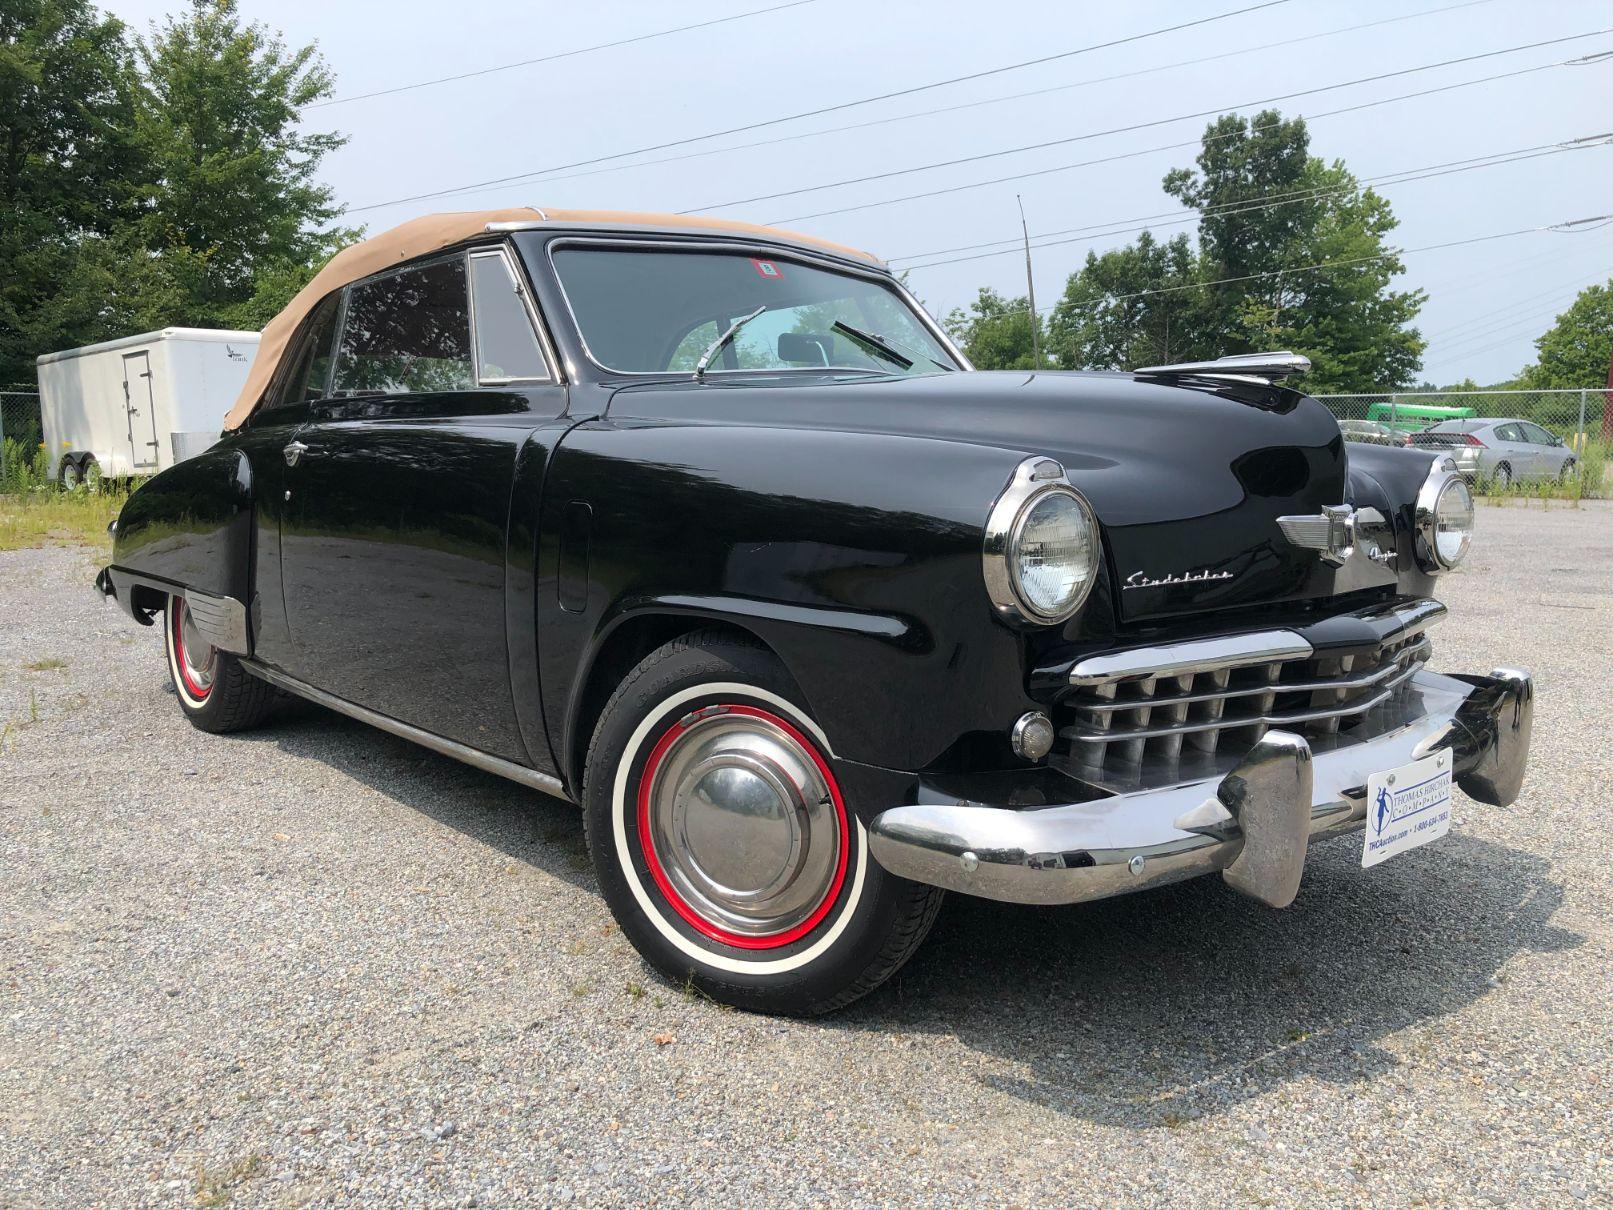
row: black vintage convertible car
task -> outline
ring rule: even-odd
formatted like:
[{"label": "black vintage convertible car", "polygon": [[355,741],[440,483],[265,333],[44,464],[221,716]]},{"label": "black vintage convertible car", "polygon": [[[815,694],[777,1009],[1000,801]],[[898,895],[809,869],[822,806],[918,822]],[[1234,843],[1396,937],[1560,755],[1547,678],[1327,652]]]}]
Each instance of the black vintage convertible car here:
[{"label": "black vintage convertible car", "polygon": [[977,372],[883,266],[869,255],[776,230],[674,217],[527,210],[424,218],[341,253],[265,332],[254,374],[215,447],[152,478],[127,500],[99,586],[141,623],[164,619],[169,668],[182,710],[204,732],[259,725],[279,691],[298,695],[582,806],[602,892],[626,934],[658,970],[740,1006],[797,1014],[835,1009],[889,978],[926,936],[944,889],[1026,904],[1076,903],[1216,871],[1236,890],[1280,908],[1296,897],[1311,841],[1361,829],[1363,866],[1444,833],[1455,783],[1479,801],[1506,806],[1518,796],[1531,735],[1532,683],[1524,671],[1452,676],[1429,671],[1437,578],[1467,553],[1474,513],[1464,481],[1437,452],[1349,445],[1325,407],[1280,382],[1307,362],[1279,353],[1115,373]]}]

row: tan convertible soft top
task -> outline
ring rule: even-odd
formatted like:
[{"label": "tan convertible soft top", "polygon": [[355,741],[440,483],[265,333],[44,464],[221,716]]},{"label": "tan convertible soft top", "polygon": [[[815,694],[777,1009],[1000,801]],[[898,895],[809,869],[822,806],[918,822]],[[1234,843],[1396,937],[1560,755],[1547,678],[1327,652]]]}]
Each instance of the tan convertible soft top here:
[{"label": "tan convertible soft top", "polygon": [[435,214],[419,217],[339,251],[263,330],[256,356],[239,397],[223,422],[225,431],[237,430],[257,408],[276,372],[292,335],[319,301],[334,290],[405,261],[483,234],[489,223],[551,222],[558,226],[585,224],[722,232],[755,235],[811,247],[880,265],[879,259],[867,253],[813,237],[753,224],[704,217],[631,212],[523,208]]}]

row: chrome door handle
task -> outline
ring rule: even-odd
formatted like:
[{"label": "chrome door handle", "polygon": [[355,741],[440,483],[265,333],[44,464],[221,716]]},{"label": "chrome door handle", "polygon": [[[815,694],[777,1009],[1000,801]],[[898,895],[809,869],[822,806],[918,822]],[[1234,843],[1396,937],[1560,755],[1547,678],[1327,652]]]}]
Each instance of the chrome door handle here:
[{"label": "chrome door handle", "polygon": [[283,452],[286,463],[290,466],[295,467],[304,455],[311,453],[311,447],[299,441],[294,440],[283,448]]}]

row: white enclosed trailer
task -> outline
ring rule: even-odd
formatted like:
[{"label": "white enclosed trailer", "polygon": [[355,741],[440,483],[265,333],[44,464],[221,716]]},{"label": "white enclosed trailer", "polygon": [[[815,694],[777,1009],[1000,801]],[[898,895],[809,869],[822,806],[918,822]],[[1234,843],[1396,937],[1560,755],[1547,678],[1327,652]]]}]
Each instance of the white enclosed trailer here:
[{"label": "white enclosed trailer", "polygon": [[37,359],[43,434],[54,475],[71,486],[94,466],[103,478],[120,478],[154,473],[210,447],[219,437],[225,416],[243,386],[260,339],[257,332],[178,328],[167,329],[41,356]]}]

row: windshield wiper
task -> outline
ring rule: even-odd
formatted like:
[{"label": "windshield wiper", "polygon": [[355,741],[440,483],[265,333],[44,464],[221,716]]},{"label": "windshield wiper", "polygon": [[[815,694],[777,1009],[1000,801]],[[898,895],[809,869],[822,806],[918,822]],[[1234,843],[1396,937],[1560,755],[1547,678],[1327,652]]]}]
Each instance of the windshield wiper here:
[{"label": "windshield wiper", "polygon": [[748,314],[736,320],[708,346],[697,362],[694,372],[694,380],[699,381],[703,380],[708,366],[712,358],[733,339],[742,327],[762,314],[767,309],[765,304]]},{"label": "windshield wiper", "polygon": [[[842,333],[861,345],[886,358],[903,369],[909,369],[915,364],[914,359],[905,355],[895,343],[884,337],[863,331],[837,319],[832,325],[833,329]],[[919,355],[942,370],[950,371],[954,368],[926,355]]]}]

